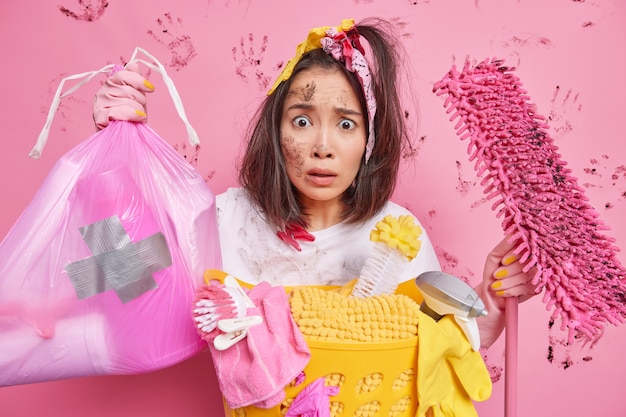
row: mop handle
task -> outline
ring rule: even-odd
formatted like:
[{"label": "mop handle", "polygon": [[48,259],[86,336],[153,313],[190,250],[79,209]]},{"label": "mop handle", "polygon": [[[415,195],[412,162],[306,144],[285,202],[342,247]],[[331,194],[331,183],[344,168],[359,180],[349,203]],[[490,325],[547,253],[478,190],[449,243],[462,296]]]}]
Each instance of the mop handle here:
[{"label": "mop handle", "polygon": [[518,297],[507,297],[505,303],[506,326],[505,335],[505,417],[517,417],[517,382],[518,374],[517,370],[518,360]]}]

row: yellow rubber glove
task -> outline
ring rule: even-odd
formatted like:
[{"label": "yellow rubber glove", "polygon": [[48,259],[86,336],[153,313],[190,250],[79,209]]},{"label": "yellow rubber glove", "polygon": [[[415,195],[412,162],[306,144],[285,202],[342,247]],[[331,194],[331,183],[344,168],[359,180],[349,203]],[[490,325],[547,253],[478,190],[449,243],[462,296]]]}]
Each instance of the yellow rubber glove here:
[{"label": "yellow rubber glove", "polygon": [[[462,330],[457,324],[452,315],[447,315],[437,322],[427,315],[420,311],[418,326],[417,394],[418,403],[417,416],[448,417],[469,417],[478,416],[472,400],[483,401],[489,398],[492,392],[492,384],[489,373],[479,352],[473,350]],[[427,414],[430,408],[431,412]]]}]

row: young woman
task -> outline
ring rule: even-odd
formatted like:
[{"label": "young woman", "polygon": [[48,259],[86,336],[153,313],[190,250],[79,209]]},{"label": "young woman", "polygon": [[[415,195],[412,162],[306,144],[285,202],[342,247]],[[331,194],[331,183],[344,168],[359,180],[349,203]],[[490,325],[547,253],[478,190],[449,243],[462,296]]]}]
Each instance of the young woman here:
[{"label": "young woman", "polygon": [[[241,188],[231,188],[216,198],[224,270],[251,285],[265,280],[274,285],[344,284],[356,277],[372,249],[369,233],[377,222],[387,215],[411,214],[408,210],[389,201],[395,185],[403,147],[408,144],[407,129],[399,95],[398,69],[402,61],[398,42],[392,35],[389,24],[379,19],[372,19],[356,25],[352,20],[344,20],[340,26],[312,29],[305,41],[298,46],[296,55],[286,66],[252,121],[239,175]],[[487,255],[483,279],[476,289],[490,313],[479,319],[482,345],[488,347],[496,340],[503,328],[504,297],[515,296],[525,299],[536,293],[530,282],[534,270],[525,272],[513,253],[515,245],[505,238]],[[145,120],[145,93],[153,91],[153,85],[143,78],[135,66],[112,75],[96,95],[93,118],[100,129],[110,120],[127,120],[140,122]],[[399,281],[409,280],[424,271],[441,269],[432,245],[422,227],[421,248]]]}]

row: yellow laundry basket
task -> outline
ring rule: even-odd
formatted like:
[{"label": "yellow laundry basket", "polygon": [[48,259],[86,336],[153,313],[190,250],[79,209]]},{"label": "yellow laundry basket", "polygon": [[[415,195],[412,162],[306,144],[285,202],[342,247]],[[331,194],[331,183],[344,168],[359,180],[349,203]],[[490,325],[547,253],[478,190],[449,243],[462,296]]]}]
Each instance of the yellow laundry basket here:
[{"label": "yellow laundry basket", "polygon": [[[225,416],[230,417],[281,417],[285,415],[289,405],[301,390],[309,384],[321,377],[326,378],[326,385],[339,386],[339,393],[335,396],[330,397],[330,417],[414,417],[417,407],[416,388],[416,373],[418,336],[390,342],[334,342],[315,340],[305,337],[311,352],[311,360],[304,370],[306,380],[295,386],[285,387],[286,398],[281,405],[267,409],[250,406],[231,410],[224,401]],[[412,297],[416,302],[421,303],[422,299],[418,289],[411,280],[398,286],[398,292]],[[220,272],[213,272],[204,278],[220,279]]]}]

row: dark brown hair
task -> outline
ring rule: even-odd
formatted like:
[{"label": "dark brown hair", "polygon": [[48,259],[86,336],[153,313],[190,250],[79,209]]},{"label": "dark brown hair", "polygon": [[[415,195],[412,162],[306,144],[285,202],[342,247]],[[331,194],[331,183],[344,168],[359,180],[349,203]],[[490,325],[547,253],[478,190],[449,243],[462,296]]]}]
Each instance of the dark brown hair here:
[{"label": "dark brown hair", "polygon": [[[375,145],[367,164],[364,156],[353,187],[349,187],[343,195],[343,201],[346,207],[342,217],[349,223],[365,222],[377,214],[392,195],[395,187],[403,146],[410,146],[405,121],[404,111],[400,103],[398,87],[398,71],[402,63],[402,58],[398,52],[400,45],[394,36],[390,23],[380,19],[369,19],[357,25],[357,31],[369,42],[369,50],[372,56],[368,57],[377,105],[375,117]],[[290,87],[291,82],[298,72],[312,67],[338,68],[344,73],[359,98],[363,113],[368,114],[362,87],[356,75],[321,49],[315,49],[305,54],[297,64],[290,79],[283,81],[272,94],[268,96],[257,111],[249,130],[249,139],[240,167],[239,180],[266,220],[281,229],[287,224],[293,223],[307,227],[306,214],[298,203],[296,191],[288,178],[280,143],[280,127],[283,104]]]}]

